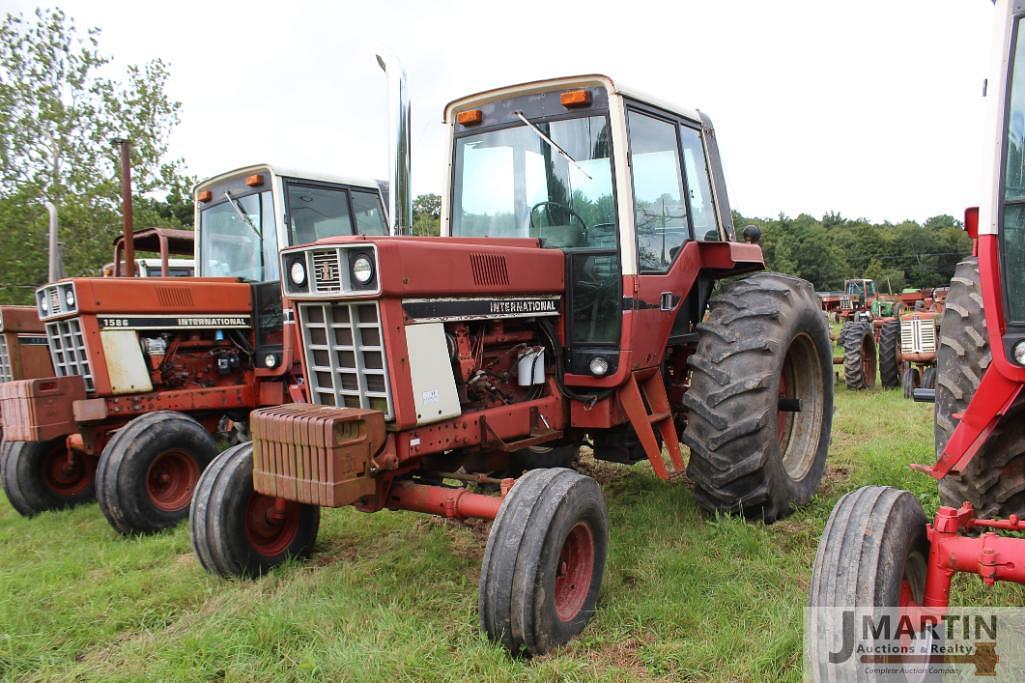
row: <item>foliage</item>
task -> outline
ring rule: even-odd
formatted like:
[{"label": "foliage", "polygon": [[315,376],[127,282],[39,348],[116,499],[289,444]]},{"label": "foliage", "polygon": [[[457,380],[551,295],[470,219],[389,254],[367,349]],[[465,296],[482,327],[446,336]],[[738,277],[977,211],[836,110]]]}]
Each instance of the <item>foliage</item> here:
[{"label": "foliage", "polygon": [[874,224],[864,219],[846,219],[836,212],[826,213],[820,220],[803,213],[793,219],[782,213],[774,219],[749,218],[735,211],[733,217],[738,231],[748,224],[755,224],[762,229],[762,245],[768,268],[798,275],[812,282],[818,290],[839,290],[845,278],[873,278],[881,292],[898,292],[905,287],[935,287],[949,282],[958,261],[970,253],[971,243],[960,222],[948,214],[930,217],[922,224],[908,220],[895,224],[888,222]]},{"label": "foliage", "polygon": [[[168,66],[160,60],[125,67],[123,79],[108,78],[112,60],[99,51],[99,29],[78,30],[73,20],[58,9],[37,9],[32,17],[8,13],[0,24],[0,214],[5,226],[0,257],[0,272],[4,273],[0,302],[30,302],[32,289],[46,280],[47,214],[41,203],[48,200],[58,206],[65,275],[93,275],[109,258],[120,221],[118,150],[109,143],[113,137],[126,137],[132,141],[132,169],[136,226],[191,224],[191,202],[187,179],[180,174],[181,161],[165,162],[169,133],[178,122],[179,103],[167,97]],[[167,200],[155,199],[166,192]]]},{"label": "foliage", "polygon": [[421,236],[438,235],[440,230],[441,198],[439,194],[430,193],[417,196],[413,202],[413,234]]}]

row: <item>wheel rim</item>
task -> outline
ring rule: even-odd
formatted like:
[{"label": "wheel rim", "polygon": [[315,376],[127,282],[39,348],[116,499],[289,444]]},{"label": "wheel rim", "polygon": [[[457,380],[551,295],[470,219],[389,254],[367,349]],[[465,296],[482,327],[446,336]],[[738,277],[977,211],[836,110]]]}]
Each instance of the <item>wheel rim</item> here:
[{"label": "wheel rim", "polygon": [[52,492],[61,497],[69,498],[78,495],[87,490],[94,478],[94,469],[86,461],[91,459],[81,455],[69,458],[69,452],[63,440],[56,441],[49,447],[43,459],[42,469],[43,481]]},{"label": "wheel rim", "polygon": [[563,543],[559,556],[554,592],[556,613],[561,621],[568,622],[572,620],[579,614],[590,592],[594,566],[595,551],[594,538],[590,528],[585,522],[578,522],[570,531]]},{"label": "wheel rim", "polygon": [[783,467],[787,475],[794,480],[801,480],[808,474],[816,460],[824,411],[824,398],[823,373],[821,361],[815,343],[808,334],[800,333],[791,343],[784,360],[780,375],[779,397],[797,399],[802,409],[798,412],[777,411],[777,427]]},{"label": "wheel rim", "polygon": [[301,510],[299,502],[285,501],[284,510],[275,510],[275,498],[253,492],[247,505],[246,516],[246,532],[249,545],[262,556],[273,557],[280,555],[288,549],[299,533]]},{"label": "wheel rim", "polygon": [[152,504],[160,510],[167,512],[177,512],[188,506],[191,500],[192,494],[200,473],[199,466],[191,455],[181,449],[170,449],[159,454],[151,463],[146,478],[147,494]]}]

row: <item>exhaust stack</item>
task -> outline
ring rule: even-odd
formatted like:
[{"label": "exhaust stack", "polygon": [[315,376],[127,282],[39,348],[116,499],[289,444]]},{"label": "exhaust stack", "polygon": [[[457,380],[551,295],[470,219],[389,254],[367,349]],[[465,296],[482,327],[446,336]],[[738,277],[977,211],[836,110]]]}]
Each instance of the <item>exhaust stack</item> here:
[{"label": "exhaust stack", "polygon": [[[134,231],[131,184],[131,162],[130,158],[131,144],[128,139],[116,138],[110,142],[119,147],[121,176],[120,183],[122,200],[125,266],[121,273],[122,277],[135,277],[135,258],[133,232]],[[117,268],[115,263],[115,273]]]},{"label": "exhaust stack", "polygon": [[63,270],[58,237],[58,210],[56,205],[50,201],[45,201],[44,204],[48,214],[48,242],[49,246],[48,263],[48,282],[55,282],[63,277]]},{"label": "exhaust stack", "polygon": [[411,112],[405,72],[397,58],[390,55],[386,57],[376,55],[378,63],[387,75],[389,108],[388,125],[389,173],[388,212],[393,234],[412,234],[412,198],[410,188],[411,160]]}]

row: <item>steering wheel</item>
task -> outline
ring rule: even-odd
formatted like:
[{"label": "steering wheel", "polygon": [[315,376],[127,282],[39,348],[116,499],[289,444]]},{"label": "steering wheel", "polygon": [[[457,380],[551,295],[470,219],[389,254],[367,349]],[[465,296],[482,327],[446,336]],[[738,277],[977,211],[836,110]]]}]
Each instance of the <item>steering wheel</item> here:
[{"label": "steering wheel", "polygon": [[552,212],[551,207],[556,207],[561,210],[566,212],[571,219],[575,218],[580,224],[582,228],[582,236],[586,244],[587,238],[587,225],[583,218],[570,207],[562,203],[551,201],[542,201],[532,206],[529,213],[529,223],[530,227],[542,227],[535,222],[535,212],[539,209],[545,209],[548,221],[548,225],[543,227],[550,227],[555,223],[552,220]]}]

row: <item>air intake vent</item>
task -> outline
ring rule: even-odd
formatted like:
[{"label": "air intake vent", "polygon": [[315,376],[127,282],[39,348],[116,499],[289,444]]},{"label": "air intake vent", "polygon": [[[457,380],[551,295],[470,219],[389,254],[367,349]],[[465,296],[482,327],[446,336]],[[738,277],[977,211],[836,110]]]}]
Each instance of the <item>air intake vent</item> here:
[{"label": "air intake vent", "polygon": [[342,290],[340,273],[339,250],[335,249],[312,251],[312,265],[314,290],[319,293],[326,292],[338,292]]},{"label": "air intake vent", "polygon": [[13,381],[12,365],[6,338],[3,334],[0,334],[0,383],[4,383]]},{"label": "air intake vent", "polygon": [[185,288],[159,287],[155,289],[159,306],[170,307],[194,307],[193,298],[190,290]]},{"label": "air intake vent", "polygon": [[484,254],[471,254],[470,259],[474,282],[477,286],[490,285],[510,285],[509,278],[505,256]]}]

